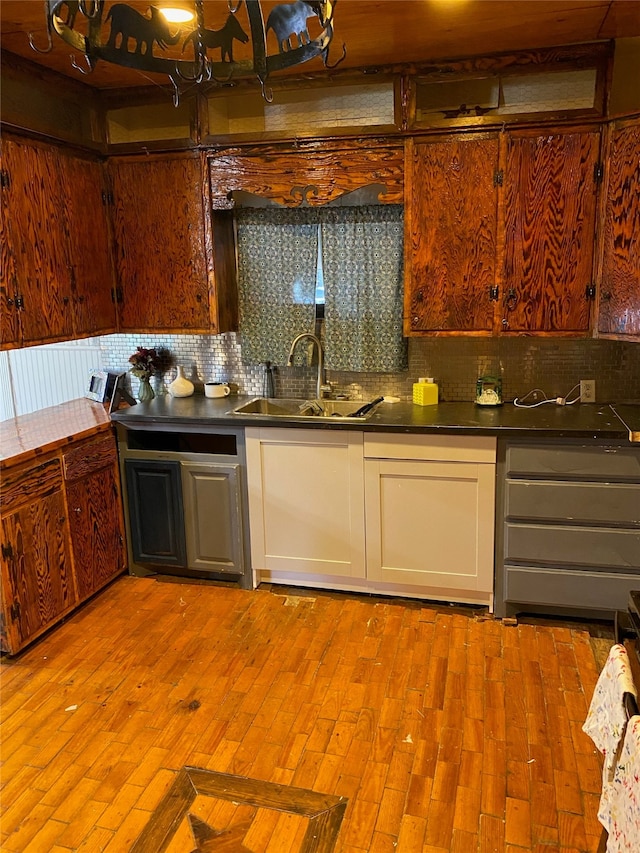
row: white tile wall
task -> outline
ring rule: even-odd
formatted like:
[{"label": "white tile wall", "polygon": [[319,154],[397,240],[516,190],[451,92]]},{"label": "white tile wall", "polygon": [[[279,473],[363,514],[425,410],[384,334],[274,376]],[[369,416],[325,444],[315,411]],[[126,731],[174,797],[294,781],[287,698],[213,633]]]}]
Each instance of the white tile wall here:
[{"label": "white tile wall", "polygon": [[12,350],[0,353],[0,421],[56,405],[83,396],[88,386],[90,371],[102,368],[102,353],[98,338]]}]

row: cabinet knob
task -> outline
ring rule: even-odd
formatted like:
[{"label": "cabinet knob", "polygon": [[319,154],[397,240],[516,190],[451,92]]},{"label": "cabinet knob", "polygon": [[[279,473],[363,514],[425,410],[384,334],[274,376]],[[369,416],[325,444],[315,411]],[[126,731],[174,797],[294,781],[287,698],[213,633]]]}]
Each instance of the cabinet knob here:
[{"label": "cabinet knob", "polygon": [[8,297],[7,301],[7,305],[8,307],[12,307],[14,304],[14,300],[10,297]]},{"label": "cabinet knob", "polygon": [[81,513],[81,507],[76,507],[74,510],[77,514]]},{"label": "cabinet knob", "polygon": [[62,300],[64,306],[68,305],[70,300],[68,296],[64,296]]},{"label": "cabinet knob", "polygon": [[503,318],[502,321],[502,325],[505,330],[508,326],[508,320],[505,318]]},{"label": "cabinet knob", "polygon": [[414,316],[412,319],[412,325],[416,326],[419,322],[419,320],[418,316]]},{"label": "cabinet knob", "polygon": [[77,297],[78,304],[79,303],[83,303],[84,301],[84,297],[85,296],[81,295]]}]

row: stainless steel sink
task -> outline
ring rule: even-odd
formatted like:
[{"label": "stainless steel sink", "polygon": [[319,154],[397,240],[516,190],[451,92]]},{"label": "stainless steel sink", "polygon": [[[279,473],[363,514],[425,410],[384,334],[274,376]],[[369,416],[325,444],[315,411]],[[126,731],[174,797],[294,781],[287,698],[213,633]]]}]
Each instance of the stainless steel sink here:
[{"label": "stainless steel sink", "polygon": [[351,417],[349,416],[363,405],[366,401],[347,401],[274,398],[258,397],[232,410],[231,414],[254,416],[281,417],[289,419],[300,418],[306,420],[324,418],[331,418],[359,422],[366,420],[373,415],[373,410],[361,416]]}]

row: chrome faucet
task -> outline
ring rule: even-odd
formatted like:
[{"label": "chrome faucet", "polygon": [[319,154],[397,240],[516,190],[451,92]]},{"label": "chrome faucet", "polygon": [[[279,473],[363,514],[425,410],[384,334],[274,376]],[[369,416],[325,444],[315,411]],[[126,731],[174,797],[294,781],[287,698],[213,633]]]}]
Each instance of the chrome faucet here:
[{"label": "chrome faucet", "polygon": [[310,341],[317,347],[318,355],[318,365],[316,389],[316,395],[317,399],[321,399],[321,395],[324,388],[323,365],[323,354],[321,342],[318,337],[310,333],[301,333],[293,341],[290,350],[287,365],[292,367],[294,351],[297,345],[301,340],[306,339]]}]

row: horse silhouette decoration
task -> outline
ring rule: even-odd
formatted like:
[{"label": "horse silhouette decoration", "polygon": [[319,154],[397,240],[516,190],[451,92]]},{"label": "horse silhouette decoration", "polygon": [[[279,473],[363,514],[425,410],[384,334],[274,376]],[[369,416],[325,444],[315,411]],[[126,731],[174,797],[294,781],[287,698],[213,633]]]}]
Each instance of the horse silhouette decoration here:
[{"label": "horse silhouette decoration", "polygon": [[292,37],[296,38],[298,48],[311,41],[308,30],[307,20],[312,17],[317,17],[322,21],[320,13],[320,5],[316,3],[312,5],[304,0],[297,0],[292,3],[283,3],[273,8],[268,17],[265,29],[265,34],[272,28],[277,40],[280,53],[294,49]]},{"label": "horse silhouette decoration", "polygon": [[[220,48],[221,54],[221,61],[226,61],[233,62],[233,43],[234,39],[244,44],[248,42],[249,37],[245,32],[234,14],[229,14],[223,27],[219,30],[212,30],[204,29],[202,32],[202,44],[207,49],[213,49]],[[183,52],[189,43],[193,42],[195,47],[198,31],[194,30],[185,39],[182,50]]]},{"label": "horse silhouette decoration", "polygon": [[[180,30],[172,37],[169,26],[159,9],[153,6],[149,7],[151,17],[147,18],[129,6],[119,3],[112,6],[105,20],[111,20],[111,28],[107,46],[124,52],[128,52],[129,39],[134,39],[136,43],[135,54],[148,56],[152,55],[154,41],[163,51],[168,46],[177,44],[181,35]],[[116,47],[118,36],[120,36],[120,47]]]}]

